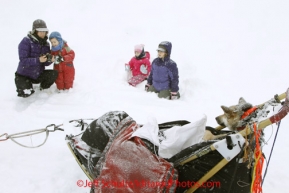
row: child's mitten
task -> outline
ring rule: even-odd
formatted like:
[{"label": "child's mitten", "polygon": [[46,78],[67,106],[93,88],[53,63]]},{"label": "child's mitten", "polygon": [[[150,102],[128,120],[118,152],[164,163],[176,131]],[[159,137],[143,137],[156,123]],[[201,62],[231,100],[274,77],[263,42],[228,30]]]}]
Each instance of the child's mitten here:
[{"label": "child's mitten", "polygon": [[176,92],[171,92],[171,98],[169,99],[173,100],[178,99],[178,93]]},{"label": "child's mitten", "polygon": [[143,74],[147,74],[147,69],[145,65],[143,63],[140,67],[140,70]]},{"label": "child's mitten", "polygon": [[127,64],[125,64],[125,71],[129,71],[130,70],[130,66]]},{"label": "child's mitten", "polygon": [[62,63],[60,62],[64,61],[63,57],[59,55],[55,56],[55,62],[53,63],[57,64]]},{"label": "child's mitten", "polygon": [[145,91],[149,91],[148,90],[150,86],[151,85],[147,84],[145,86]]}]

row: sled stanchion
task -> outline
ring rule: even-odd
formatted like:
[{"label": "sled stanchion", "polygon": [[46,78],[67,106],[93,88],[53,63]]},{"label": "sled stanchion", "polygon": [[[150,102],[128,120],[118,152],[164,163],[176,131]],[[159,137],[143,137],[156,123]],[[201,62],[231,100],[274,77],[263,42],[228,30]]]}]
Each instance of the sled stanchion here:
[{"label": "sled stanchion", "polygon": [[269,120],[271,119],[266,119],[262,121],[258,124],[258,130],[266,127],[272,124],[274,124]]},{"label": "sled stanchion", "polygon": [[81,127],[81,131],[83,131],[85,126],[89,126],[88,125],[85,121],[84,123],[84,120],[96,120],[91,118],[89,119],[81,119],[73,120],[69,121],[69,123],[76,122],[79,124],[75,125],[75,127]]},{"label": "sled stanchion", "polygon": [[[285,92],[279,95],[275,95],[274,98],[275,100],[280,102],[282,100],[286,98],[287,94],[287,92]],[[267,102],[263,103],[257,106],[260,107],[258,106],[262,106]]]},{"label": "sled stanchion", "polygon": [[276,99],[280,101],[286,98],[286,94],[287,96],[286,92],[285,92],[281,94],[276,96]]},{"label": "sled stanchion", "polygon": [[182,165],[183,165],[200,157],[204,155],[208,154],[208,153],[213,151],[216,150],[214,146],[212,145],[209,146],[200,152],[183,161],[179,164]]},{"label": "sled stanchion", "polygon": [[220,170],[228,163],[230,162],[228,161],[224,158],[215,166],[207,173],[198,181],[194,184],[198,184],[199,186],[194,186],[187,190],[186,193],[192,193],[196,191],[199,187],[218,172]]}]

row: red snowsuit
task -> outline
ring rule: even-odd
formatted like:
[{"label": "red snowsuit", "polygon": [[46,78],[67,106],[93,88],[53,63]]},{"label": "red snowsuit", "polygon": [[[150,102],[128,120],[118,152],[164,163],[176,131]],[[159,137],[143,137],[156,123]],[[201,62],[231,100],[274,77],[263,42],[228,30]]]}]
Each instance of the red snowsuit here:
[{"label": "red snowsuit", "polygon": [[[139,59],[138,59],[135,57],[132,58],[128,64],[132,73],[133,78],[132,76],[128,81],[128,83],[133,86],[135,86],[143,81],[147,78],[149,74],[151,69],[150,56],[149,52],[145,52],[145,56],[143,58]],[[147,71],[145,74],[141,72],[141,67],[143,64]]]},{"label": "red snowsuit", "polygon": [[64,42],[64,44],[63,48],[59,51],[51,51],[51,54],[55,56],[59,55],[64,58],[62,59],[65,61],[63,61],[58,64],[54,64],[54,70],[57,70],[58,72],[58,76],[55,82],[59,90],[68,89],[72,88],[75,74],[75,70],[74,67],[73,62],[75,55],[74,51],[68,46],[66,42]]},{"label": "red snowsuit", "polygon": [[[138,60],[138,59],[135,58],[137,57],[133,57],[128,64],[129,64],[133,76],[142,75],[146,76],[147,77],[149,75],[151,67],[150,59],[150,55],[149,52],[144,52],[146,53],[145,57]],[[147,74],[143,74],[140,70],[140,68],[143,63],[147,69]]]}]

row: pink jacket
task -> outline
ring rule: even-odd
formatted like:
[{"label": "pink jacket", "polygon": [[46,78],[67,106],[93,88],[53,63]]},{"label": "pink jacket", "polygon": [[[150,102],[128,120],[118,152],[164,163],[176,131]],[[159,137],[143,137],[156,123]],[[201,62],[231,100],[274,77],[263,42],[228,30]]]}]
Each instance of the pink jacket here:
[{"label": "pink jacket", "polygon": [[[133,77],[134,76],[141,75],[148,76],[150,72],[151,69],[150,56],[149,52],[144,52],[146,53],[145,57],[138,60],[134,57],[131,59],[129,63],[128,63],[132,72]],[[141,66],[142,65],[144,64],[147,69],[147,74],[143,74],[140,70]]]}]

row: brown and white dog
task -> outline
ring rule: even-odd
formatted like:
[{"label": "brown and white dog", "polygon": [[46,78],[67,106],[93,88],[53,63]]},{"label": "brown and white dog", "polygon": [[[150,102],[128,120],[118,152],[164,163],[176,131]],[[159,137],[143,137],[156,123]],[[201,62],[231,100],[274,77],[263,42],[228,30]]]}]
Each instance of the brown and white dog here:
[{"label": "brown and white dog", "polygon": [[238,104],[233,106],[228,107],[224,106],[221,106],[224,112],[224,114],[217,117],[216,116],[216,120],[219,125],[228,127],[230,130],[235,131],[237,127],[241,126],[239,124],[242,116],[245,111],[252,107],[252,105],[251,104],[247,102],[241,97]]},{"label": "brown and white dog", "polygon": [[[217,123],[222,126],[228,127],[231,131],[236,131],[237,128],[240,127],[240,121],[242,116],[244,112],[252,107],[252,105],[251,104],[247,102],[241,97],[239,100],[238,104],[233,106],[228,107],[224,106],[221,106],[224,112],[224,114],[217,117],[216,118]],[[207,141],[208,140],[213,140],[224,136],[227,134],[221,134],[217,135],[215,134],[210,130],[206,130],[204,136],[203,135],[203,140]]]}]

